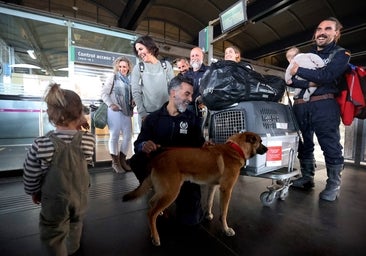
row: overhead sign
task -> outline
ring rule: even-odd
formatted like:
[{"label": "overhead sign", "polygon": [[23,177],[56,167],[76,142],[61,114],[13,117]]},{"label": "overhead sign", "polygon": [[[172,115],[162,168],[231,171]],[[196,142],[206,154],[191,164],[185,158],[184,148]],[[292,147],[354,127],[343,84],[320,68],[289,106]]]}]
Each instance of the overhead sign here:
[{"label": "overhead sign", "polygon": [[121,56],[122,54],[115,53],[111,52],[97,50],[93,49],[78,47],[75,46],[71,48],[72,52],[71,57],[72,57],[72,61],[79,63],[94,65],[111,67],[113,65],[113,61],[117,58]]},{"label": "overhead sign", "polygon": [[222,33],[225,33],[233,29],[239,25],[247,21],[246,2],[245,0],[241,0],[236,3],[223,12],[219,14]]},{"label": "overhead sign", "polygon": [[213,36],[213,31],[212,26],[209,26],[203,29],[199,32],[199,46],[205,53],[208,52]]}]

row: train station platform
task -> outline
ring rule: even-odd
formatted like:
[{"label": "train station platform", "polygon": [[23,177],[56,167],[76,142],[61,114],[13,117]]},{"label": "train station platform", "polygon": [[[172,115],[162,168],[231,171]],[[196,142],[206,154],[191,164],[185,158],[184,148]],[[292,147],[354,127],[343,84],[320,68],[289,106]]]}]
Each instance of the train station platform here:
[{"label": "train station platform", "polygon": [[[167,255],[190,255],[261,256],[266,255],[277,256],[300,255],[325,256],[364,255],[366,247],[365,239],[366,235],[366,188],[366,168],[347,165],[343,174],[340,198],[333,202],[319,201],[318,194],[325,187],[326,173],[324,166],[318,166],[315,178],[316,187],[308,192],[290,188],[288,197],[284,200],[276,200],[271,206],[263,206],[259,198],[260,194],[271,184],[271,180],[257,177],[240,176],[234,190],[229,208],[228,223],[237,233],[232,237],[226,237],[220,229],[218,194],[216,194],[214,208],[214,218],[211,222],[205,221],[197,227],[183,227],[175,224],[173,217],[159,217],[158,224],[162,244],[159,248],[152,245],[148,226],[147,215],[149,194],[132,202],[122,202],[121,198],[123,194],[137,187],[137,181],[132,173],[115,174],[110,168],[101,167],[91,169],[90,203],[84,225],[81,248],[77,255],[93,256],[98,255],[108,256],[117,255]],[[21,176],[0,177],[0,255],[14,256],[19,255],[41,255],[41,247],[39,236],[38,222],[40,207],[33,204],[30,197],[24,193]],[[203,199],[205,196],[205,187],[203,187]]]}]

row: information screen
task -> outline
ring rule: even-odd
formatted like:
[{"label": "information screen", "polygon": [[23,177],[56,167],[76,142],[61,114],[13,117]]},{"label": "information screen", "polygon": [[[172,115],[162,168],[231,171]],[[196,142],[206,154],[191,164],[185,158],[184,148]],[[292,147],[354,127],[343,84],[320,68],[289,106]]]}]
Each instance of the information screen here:
[{"label": "information screen", "polygon": [[243,1],[239,1],[230,7],[219,15],[222,33],[225,33],[233,29],[239,25],[247,21],[246,4],[246,0],[241,0]]}]

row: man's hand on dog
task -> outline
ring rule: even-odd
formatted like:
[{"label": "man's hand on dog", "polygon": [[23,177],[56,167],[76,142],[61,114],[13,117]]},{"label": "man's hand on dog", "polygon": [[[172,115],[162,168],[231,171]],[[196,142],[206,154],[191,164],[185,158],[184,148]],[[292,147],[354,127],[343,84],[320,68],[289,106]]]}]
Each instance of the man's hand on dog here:
[{"label": "man's hand on dog", "polygon": [[207,141],[205,141],[202,147],[210,146],[214,146],[215,144],[213,141],[209,140]]},{"label": "man's hand on dog", "polygon": [[143,144],[142,149],[143,152],[148,154],[152,152],[157,150],[157,149],[162,146],[158,144],[155,144],[153,141],[149,140],[147,141]]}]

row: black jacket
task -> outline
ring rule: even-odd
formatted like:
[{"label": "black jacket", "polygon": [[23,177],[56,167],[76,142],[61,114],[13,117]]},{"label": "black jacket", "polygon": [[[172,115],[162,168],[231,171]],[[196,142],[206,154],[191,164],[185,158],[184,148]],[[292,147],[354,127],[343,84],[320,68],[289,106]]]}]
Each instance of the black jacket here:
[{"label": "black jacket", "polygon": [[200,85],[200,81],[203,75],[206,71],[208,68],[208,66],[206,66],[203,64],[202,64],[199,70],[195,71],[191,68],[183,75],[186,77],[187,77],[193,81],[193,87],[192,104],[194,104],[196,99],[200,94],[199,89]]},{"label": "black jacket", "polygon": [[152,140],[155,144],[159,144],[164,147],[198,147],[202,146],[205,140],[202,134],[200,120],[194,113],[188,110],[176,116],[170,116],[167,110],[167,102],[160,109],[148,115],[143,122],[140,133],[134,144],[134,153],[141,152],[142,148],[142,143],[148,140]]},{"label": "black jacket", "polygon": [[[317,84],[318,86],[317,90],[312,95],[321,95],[329,93],[338,93],[337,84],[337,80],[344,72],[347,69],[350,58],[350,53],[344,49],[337,50],[341,46],[337,46],[334,42],[325,47],[322,51],[317,51],[316,47],[315,45],[311,52],[316,54],[320,56],[324,61],[326,65],[324,68],[317,69],[313,70],[299,67],[296,75],[306,80],[306,81],[303,80],[293,79],[293,87],[300,88],[308,88],[308,81],[311,81]],[[300,96],[302,98],[304,91],[304,89]],[[338,51],[334,55],[332,54],[334,51]]]}]

